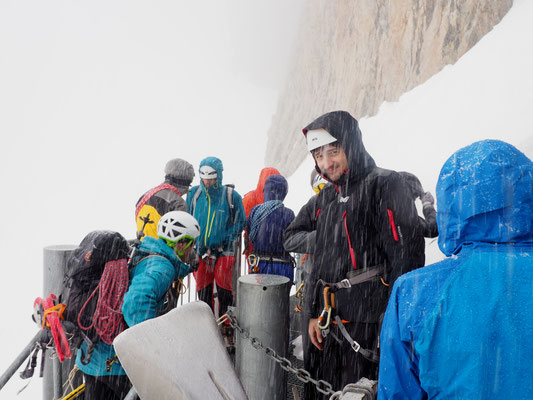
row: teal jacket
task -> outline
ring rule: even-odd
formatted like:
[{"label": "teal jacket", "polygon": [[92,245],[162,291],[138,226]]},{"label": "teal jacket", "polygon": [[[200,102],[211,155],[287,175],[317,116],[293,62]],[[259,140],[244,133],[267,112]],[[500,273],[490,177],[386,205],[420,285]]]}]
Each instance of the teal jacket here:
[{"label": "teal jacket", "polygon": [[[122,310],[126,323],[130,327],[146,320],[157,317],[162,309],[166,293],[174,281],[183,278],[191,272],[191,268],[181,261],[170,247],[163,240],[147,236],[141,244],[134,259],[134,266],[130,274],[130,284],[123,301]],[[106,371],[106,359],[115,357],[115,352],[113,346],[100,341],[95,346],[94,352],[88,365],[83,365],[80,360],[81,351],[78,351],[76,363],[83,373],[94,376],[117,375],[124,375],[125,372],[118,362],[113,363],[110,372]],[[86,352],[86,346],[85,341],[80,349]]]},{"label": "teal jacket", "polygon": [[130,327],[146,320],[157,317],[161,312],[165,296],[173,281],[183,278],[192,271],[190,267],[183,263],[169,246],[161,239],[146,237],[143,241],[134,259],[134,268],[132,269],[129,289],[125,295],[122,310],[126,323]]},{"label": "teal jacket", "polygon": [[[209,165],[217,171],[217,181],[215,185],[206,188],[202,183],[192,188],[187,196],[187,204],[200,225],[201,233],[196,243],[197,247],[197,251],[200,256],[204,254],[210,249],[215,251],[219,249],[232,251],[231,244],[241,233],[246,223],[246,218],[241,196],[234,189],[232,195],[234,210],[234,223],[232,223],[230,216],[230,210],[226,195],[227,187],[223,185],[223,166],[221,160],[215,157],[208,157],[201,161],[200,166]],[[191,206],[195,194],[199,190],[201,191],[193,211]]]}]

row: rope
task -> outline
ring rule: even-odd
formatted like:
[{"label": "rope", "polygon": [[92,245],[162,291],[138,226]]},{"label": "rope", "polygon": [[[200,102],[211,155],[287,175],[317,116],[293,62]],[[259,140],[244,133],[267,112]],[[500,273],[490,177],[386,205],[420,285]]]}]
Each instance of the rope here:
[{"label": "rope", "polygon": [[250,234],[249,236],[252,243],[255,241],[259,228],[263,221],[274,211],[284,205],[280,200],[271,200],[263,203],[259,205],[254,209],[253,218],[250,218]]},{"label": "rope", "polygon": [[[78,323],[81,329],[87,330],[93,327],[104,343],[111,344],[116,336],[125,329],[125,325],[121,309],[124,295],[128,289],[129,283],[129,277],[127,259],[106,262],[99,284],[91,294],[82,308],[78,317]],[[81,316],[85,308],[97,291],[99,291],[99,295],[94,314],[90,326],[86,327],[81,325]]]},{"label": "rope", "polygon": [[168,189],[174,192],[179,196],[181,196],[181,194],[178,189],[171,185],[166,183],[164,183],[160,185],[156,187],[155,187],[145,194],[143,197],[136,206],[135,214],[135,218],[136,220],[141,209],[149,200],[153,195],[162,190]]}]

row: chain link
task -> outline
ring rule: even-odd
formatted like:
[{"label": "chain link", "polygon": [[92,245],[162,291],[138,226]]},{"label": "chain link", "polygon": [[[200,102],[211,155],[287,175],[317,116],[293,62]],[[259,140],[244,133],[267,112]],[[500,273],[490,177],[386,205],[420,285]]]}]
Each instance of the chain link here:
[{"label": "chain link", "polygon": [[336,393],[333,389],[331,384],[323,380],[316,380],[312,378],[310,372],[302,368],[295,368],[289,359],[279,356],[274,349],[267,346],[265,347],[258,338],[251,337],[249,332],[241,327],[239,325],[236,317],[231,310],[228,310],[226,315],[229,323],[232,328],[236,329],[243,338],[249,340],[255,349],[264,351],[266,355],[274,360],[284,370],[292,373],[296,375],[297,379],[304,383],[312,383],[321,394],[332,395]]}]

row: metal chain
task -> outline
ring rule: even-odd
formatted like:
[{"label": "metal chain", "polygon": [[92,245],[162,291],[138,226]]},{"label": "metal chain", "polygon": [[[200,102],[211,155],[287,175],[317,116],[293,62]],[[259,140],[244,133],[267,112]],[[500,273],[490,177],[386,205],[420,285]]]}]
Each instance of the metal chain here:
[{"label": "metal chain", "polygon": [[230,309],[227,310],[226,316],[230,326],[238,331],[242,338],[249,340],[253,348],[264,351],[266,355],[273,359],[277,363],[278,363],[283,370],[290,372],[296,375],[297,379],[304,383],[312,383],[321,394],[331,395],[336,393],[333,389],[331,384],[323,380],[316,380],[312,378],[310,372],[302,368],[294,368],[291,361],[284,357],[279,356],[274,349],[263,345],[259,339],[255,337],[251,337],[249,332],[241,327],[239,325],[236,317]]}]

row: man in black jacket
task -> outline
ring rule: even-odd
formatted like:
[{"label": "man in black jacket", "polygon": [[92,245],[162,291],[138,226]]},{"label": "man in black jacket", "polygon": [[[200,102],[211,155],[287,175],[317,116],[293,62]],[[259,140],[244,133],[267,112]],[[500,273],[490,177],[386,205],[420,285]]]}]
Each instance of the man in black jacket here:
[{"label": "man in black jacket", "polygon": [[[424,265],[424,239],[411,223],[418,218],[416,208],[406,192],[404,183],[396,172],[379,168],[364,147],[357,121],[348,112],[336,111],[322,115],[302,130],[315,161],[317,172],[332,183],[323,189],[316,199],[314,216],[301,212],[284,233],[285,241],[298,232],[316,232],[313,268],[306,284],[304,309],[309,317],[309,334],[312,342],[322,353],[312,371],[314,377],[331,383],[334,390],[341,390],[347,383],[354,383],[362,377],[377,379],[379,322],[386,308],[390,288],[397,276]],[[308,385],[305,398],[316,398],[317,391],[310,391]]]}]

